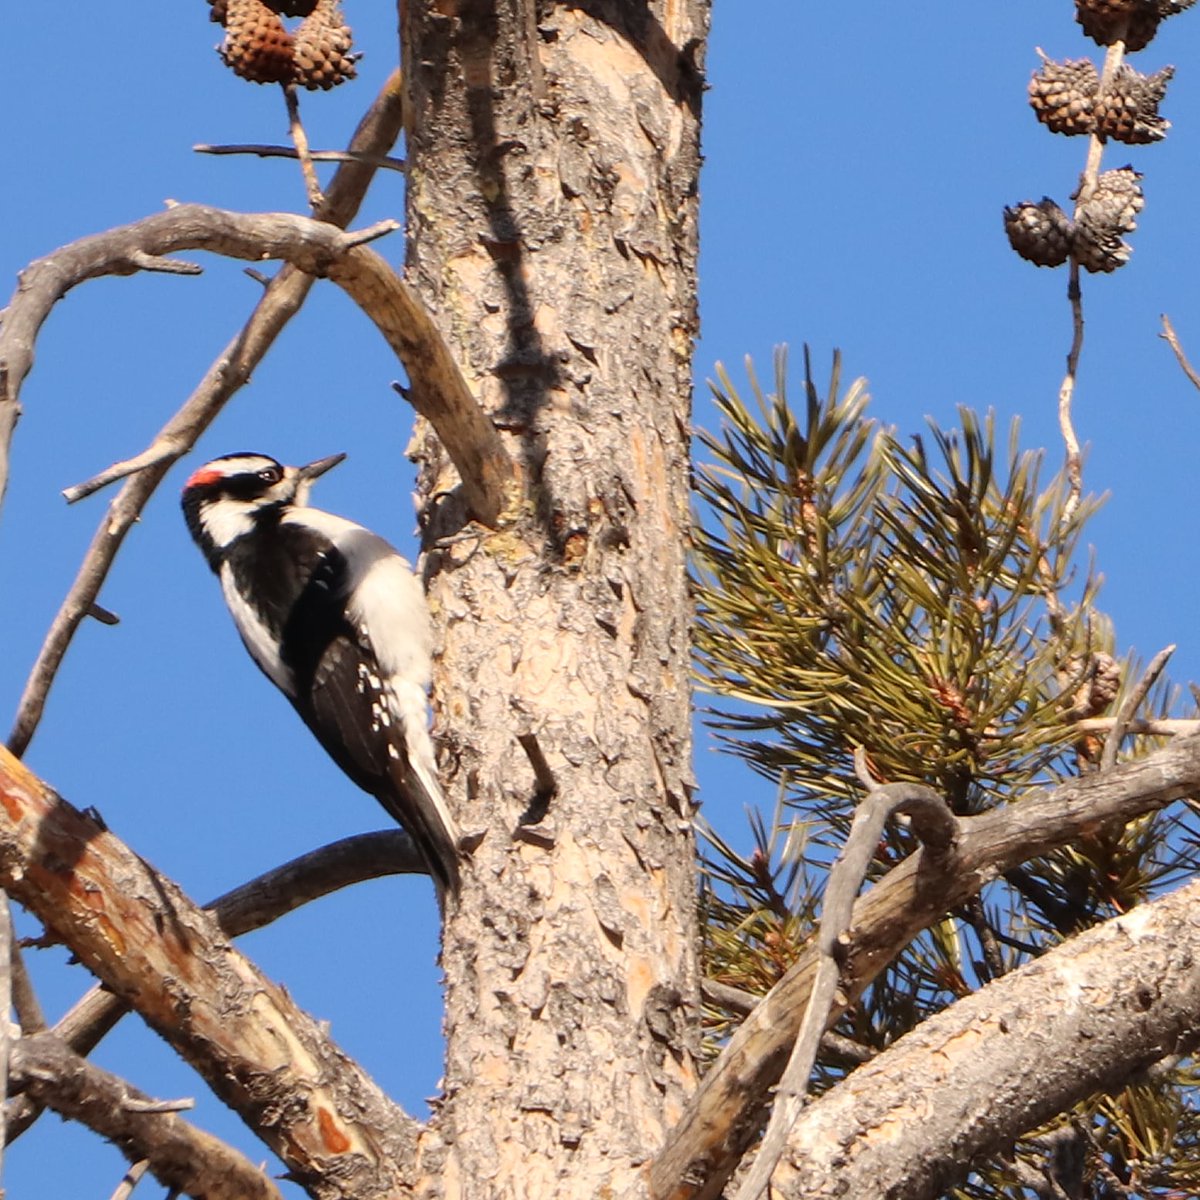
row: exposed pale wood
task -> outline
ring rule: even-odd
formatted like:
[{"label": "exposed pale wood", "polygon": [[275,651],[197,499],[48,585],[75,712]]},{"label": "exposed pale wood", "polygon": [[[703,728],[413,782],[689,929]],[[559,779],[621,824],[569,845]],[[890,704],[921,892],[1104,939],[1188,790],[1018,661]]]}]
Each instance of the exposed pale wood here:
[{"label": "exposed pale wood", "polygon": [[[1190,734],[1146,758],[1070,782],[977,817],[960,819],[961,833],[953,872],[935,871],[936,887],[925,886],[931,872],[924,851],[914,855],[885,876],[855,905],[851,945],[842,966],[842,984],[852,1001],[915,935],[1006,870],[1114,821],[1120,823],[1194,793],[1200,785],[1200,734]],[[761,1128],[771,1089],[778,1080],[809,997],[818,956],[810,946],[731,1038],[650,1168],[650,1195],[658,1200],[714,1200]]]},{"label": "exposed pale wood", "polygon": [[267,979],[227,941],[216,921],[94,819],[64,802],[6,751],[0,750],[0,884],[74,951],[75,956],[179,1052],[234,1111],[238,1112],[288,1166],[291,1173],[317,1200],[381,1200],[407,1194],[419,1125],[388,1098],[277,985]]},{"label": "exposed pale wood", "polygon": [[[397,873],[423,873],[427,870],[409,835],[399,828],[351,836],[291,860],[228,892],[207,906],[214,914],[224,934],[233,938],[264,926],[303,905],[339,889],[370,879]],[[129,1009],[120,998],[98,984],[83,996],[57,1023],[52,1032],[77,1054],[89,1054]],[[22,1097],[13,1103],[7,1136],[9,1142],[29,1128],[41,1111],[32,1101]]]},{"label": "exposed pale wood", "polygon": [[774,1194],[784,1200],[822,1200],[848,1196],[886,1196],[893,1200],[932,1200],[963,1179],[973,1159],[1004,1151],[1017,1137],[1096,1092],[1121,1086],[1131,1075],[1157,1062],[1195,1032],[1200,1004],[1200,882],[1087,931],[930,1018],[821,1098],[795,1124],[785,1160],[771,1182]]}]

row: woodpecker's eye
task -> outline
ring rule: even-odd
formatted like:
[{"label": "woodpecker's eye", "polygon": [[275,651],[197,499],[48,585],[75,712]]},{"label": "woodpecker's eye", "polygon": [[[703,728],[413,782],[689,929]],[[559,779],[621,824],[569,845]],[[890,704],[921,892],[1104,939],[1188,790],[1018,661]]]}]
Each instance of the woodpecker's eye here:
[{"label": "woodpecker's eye", "polygon": [[277,483],[281,480],[283,472],[279,466],[272,466],[258,472],[258,476],[262,481],[268,485],[273,485]]}]

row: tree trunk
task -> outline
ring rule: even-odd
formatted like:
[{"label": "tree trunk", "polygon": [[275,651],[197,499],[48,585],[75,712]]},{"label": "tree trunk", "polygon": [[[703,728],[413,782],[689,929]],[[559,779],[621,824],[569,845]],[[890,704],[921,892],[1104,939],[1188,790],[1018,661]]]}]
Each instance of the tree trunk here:
[{"label": "tree trunk", "polygon": [[[503,432],[524,476],[525,504],[496,532],[471,524],[452,466],[427,430],[417,437],[430,599],[443,636],[435,689],[443,778],[464,828],[485,831],[444,928],[448,1054],[445,1103],[425,1145],[427,1170],[444,1175],[445,1196],[623,1195],[677,1116],[696,1079],[698,1008],[686,574],[691,349],[697,326],[695,298],[700,62],[709,4],[704,0],[544,5],[445,0],[403,6],[402,39],[411,105],[408,145],[409,279],[434,312],[474,390]],[[519,736],[533,733],[558,786],[547,803]]]}]

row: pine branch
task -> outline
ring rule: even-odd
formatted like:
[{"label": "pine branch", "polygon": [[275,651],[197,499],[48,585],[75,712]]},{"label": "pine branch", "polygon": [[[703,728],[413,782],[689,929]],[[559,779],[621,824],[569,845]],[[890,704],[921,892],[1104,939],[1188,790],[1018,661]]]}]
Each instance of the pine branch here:
[{"label": "pine branch", "polygon": [[[963,819],[953,871],[938,874],[937,892],[923,886],[930,865],[924,852],[913,855],[883,877],[854,905],[853,934],[842,964],[842,985],[852,1002],[913,937],[979,891],[987,880],[1110,823],[1121,824],[1192,794],[1200,784],[1200,734],[1178,738],[1167,748],[1116,768],[1021,797],[1020,803]],[[810,995],[818,956],[812,944],[741,1026],[708,1072],[650,1169],[650,1194],[656,1200],[714,1200],[760,1130],[771,1087],[777,1082]]]},{"label": "pine branch", "polygon": [[[962,1179],[971,1164],[1010,1145],[1017,1136],[1096,1092],[1116,1088],[1194,1031],[1200,1003],[1200,975],[1194,965],[1200,953],[1200,924],[1194,920],[1200,885],[1196,883],[1088,931],[931,1018],[814,1103],[795,1124],[786,1159],[772,1182],[778,1196],[813,1199],[851,1194],[887,1195],[912,1200],[934,1200],[947,1185]],[[937,1103],[948,1094],[955,1096],[953,1105]],[[903,1129],[903,1138],[885,1132]]]}]

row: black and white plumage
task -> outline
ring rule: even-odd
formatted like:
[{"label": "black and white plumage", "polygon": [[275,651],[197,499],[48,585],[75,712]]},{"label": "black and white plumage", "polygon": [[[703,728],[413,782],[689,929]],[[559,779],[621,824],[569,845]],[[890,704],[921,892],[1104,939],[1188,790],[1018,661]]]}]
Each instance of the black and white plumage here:
[{"label": "black and white plumage", "polygon": [[264,454],[242,453],[217,458],[192,473],[183,490],[182,505],[190,531],[217,577],[238,631],[253,660],[290,701],[330,756],[359,787],[375,796],[412,837],[441,891],[457,892],[460,836],[440,789],[428,726],[426,691],[431,677],[432,630],[423,590],[407,563],[385,540],[356,523],[305,505],[311,482],[343,459],[340,454],[300,467],[286,467]]}]

